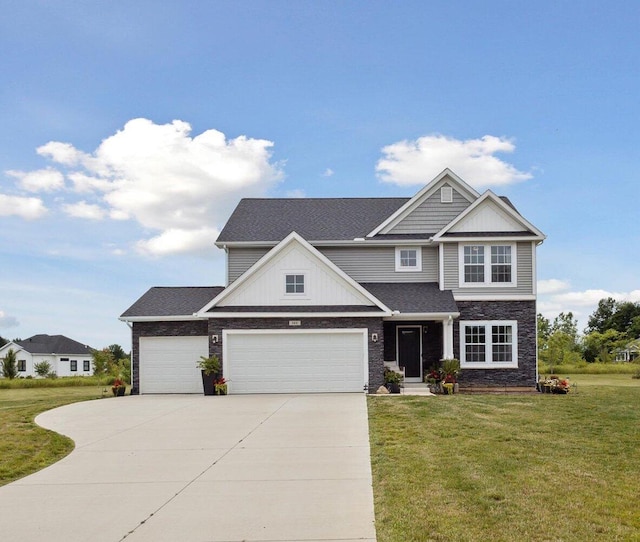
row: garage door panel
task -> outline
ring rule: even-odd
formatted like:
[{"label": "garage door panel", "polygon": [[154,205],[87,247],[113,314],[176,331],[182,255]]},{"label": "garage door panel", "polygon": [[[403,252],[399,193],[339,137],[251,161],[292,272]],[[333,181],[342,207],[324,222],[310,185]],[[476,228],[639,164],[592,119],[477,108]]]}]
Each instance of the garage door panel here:
[{"label": "garage door panel", "polygon": [[361,330],[336,331],[323,332],[303,332],[273,333],[268,332],[246,333],[228,333],[225,338],[225,374],[229,380],[231,393],[281,393],[348,392],[363,391],[366,360],[365,332]]},{"label": "garage door panel", "polygon": [[196,365],[201,356],[208,356],[208,336],[202,336],[184,337],[176,336],[168,337],[141,337],[139,345],[140,351],[140,393],[203,393],[200,369]]}]

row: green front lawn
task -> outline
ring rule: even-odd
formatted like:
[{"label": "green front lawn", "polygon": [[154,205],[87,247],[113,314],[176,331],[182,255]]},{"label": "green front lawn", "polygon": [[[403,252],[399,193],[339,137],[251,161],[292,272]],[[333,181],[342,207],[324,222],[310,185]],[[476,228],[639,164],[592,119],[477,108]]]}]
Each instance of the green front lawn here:
[{"label": "green front lawn", "polygon": [[74,447],[73,440],[35,425],[34,418],[40,413],[66,404],[103,397],[104,386],[86,387],[11,389],[0,389],[0,486],[1,486],[48,466],[68,454]]},{"label": "green front lawn", "polygon": [[574,375],[570,379],[578,384],[577,390],[567,395],[464,395],[425,397],[416,396],[369,398],[369,418],[376,524],[379,542],[399,541],[552,540],[573,541],[596,540],[640,540],[640,509],[638,505],[640,462],[640,382],[627,375]]}]

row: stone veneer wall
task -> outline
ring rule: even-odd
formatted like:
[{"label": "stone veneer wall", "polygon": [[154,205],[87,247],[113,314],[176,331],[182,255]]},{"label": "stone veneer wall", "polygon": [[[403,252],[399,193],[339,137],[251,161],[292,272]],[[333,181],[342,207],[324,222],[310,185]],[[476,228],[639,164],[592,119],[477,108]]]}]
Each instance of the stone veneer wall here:
[{"label": "stone veneer wall", "polygon": [[[211,318],[208,322],[208,329],[210,354],[217,354],[222,362],[223,357],[222,350],[222,329],[289,329],[293,330],[308,329],[357,328],[368,328],[369,378],[369,392],[374,393],[383,383],[383,363],[384,359],[383,352],[383,327],[381,318],[362,317],[324,318],[303,317],[295,319],[301,322],[301,326],[291,327],[289,323],[290,318],[239,318],[221,319]],[[379,338],[375,343],[371,341],[371,333],[377,333]],[[212,343],[211,335],[218,335],[219,343]]]},{"label": "stone veneer wall", "polygon": [[460,312],[460,317],[454,324],[454,351],[460,359],[460,329],[459,320],[516,320],[518,324],[518,368],[512,369],[463,369],[459,381],[461,385],[512,386],[522,386],[531,387],[535,386],[537,378],[536,305],[535,301],[500,301],[470,302],[456,301]]},{"label": "stone veneer wall", "polygon": [[197,321],[179,321],[157,322],[139,322],[133,323],[132,340],[132,361],[133,365],[132,384],[131,395],[139,395],[139,338],[146,336],[152,337],[173,336],[203,336],[207,335],[207,322],[203,320]]}]

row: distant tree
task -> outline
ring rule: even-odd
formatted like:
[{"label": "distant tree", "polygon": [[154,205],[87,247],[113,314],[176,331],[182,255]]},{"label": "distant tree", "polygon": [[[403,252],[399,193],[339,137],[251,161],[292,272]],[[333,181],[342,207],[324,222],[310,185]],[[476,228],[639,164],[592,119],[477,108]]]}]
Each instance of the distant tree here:
[{"label": "distant tree", "polygon": [[34,364],[34,370],[37,375],[44,378],[48,376],[52,371],[51,365],[48,361],[44,360]]},{"label": "distant tree", "polygon": [[118,361],[122,359],[128,358],[128,355],[126,354],[121,346],[117,344],[113,344],[107,347],[107,349],[112,353],[114,361]]},{"label": "distant tree", "polygon": [[640,321],[636,320],[640,315],[640,303],[636,302],[617,302],[611,297],[600,300],[596,309],[589,318],[588,322],[587,333],[595,331],[602,333],[609,329],[615,330],[621,333],[626,333],[629,338],[636,338],[638,331],[640,331]]},{"label": "distant tree", "polygon": [[9,343],[10,341],[6,339],[1,336],[0,337],[0,347],[1,347]]},{"label": "distant tree", "polygon": [[101,376],[113,373],[113,369],[116,364],[116,362],[110,349],[108,348],[103,348],[105,349],[93,351],[92,355],[93,359],[94,375]]},{"label": "distant tree", "polygon": [[608,329],[602,333],[594,331],[584,336],[583,341],[583,345],[584,357],[586,361],[591,362],[607,363],[614,361],[615,357],[614,353],[615,349],[622,347],[627,341],[627,335],[616,330],[612,329]]},{"label": "distant tree", "polygon": [[537,315],[537,324],[538,338],[540,342],[540,340],[547,341],[551,333],[551,325],[549,320],[541,314],[539,312]]},{"label": "distant tree", "polygon": [[17,374],[17,365],[16,354],[11,347],[3,359],[2,364],[2,368],[4,378],[12,379],[16,378]]},{"label": "distant tree", "polygon": [[543,315],[538,315],[537,323],[538,327],[538,352],[540,361],[551,366],[566,364],[574,364],[581,361],[580,345],[578,340],[577,321],[571,312],[566,313],[561,313],[555,318],[551,324]]}]

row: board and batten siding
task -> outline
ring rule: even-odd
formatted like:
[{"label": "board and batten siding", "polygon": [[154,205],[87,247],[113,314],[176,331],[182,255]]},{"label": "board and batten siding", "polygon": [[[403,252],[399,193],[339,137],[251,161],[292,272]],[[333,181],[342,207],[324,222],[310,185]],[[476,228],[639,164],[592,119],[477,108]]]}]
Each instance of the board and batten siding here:
[{"label": "board and batten siding", "polygon": [[453,199],[452,203],[442,203],[440,190],[435,191],[433,195],[428,198],[415,209],[404,219],[393,227],[388,233],[393,234],[437,233],[467,208],[471,203],[453,188]]},{"label": "board and batten siding", "polygon": [[444,289],[451,289],[455,295],[495,295],[496,297],[514,295],[533,295],[533,258],[534,244],[530,242],[517,242],[516,246],[517,254],[517,287],[459,287],[459,243],[446,243],[442,245],[444,252]]},{"label": "board and batten siding", "polygon": [[[436,247],[422,247],[422,272],[395,272],[395,246],[364,246],[362,247],[319,247],[320,252],[352,278],[358,282],[438,282],[438,253]],[[228,253],[228,275],[230,284],[236,280],[262,257],[268,252],[268,248],[229,248]]]},{"label": "board and batten siding", "polygon": [[422,272],[395,272],[395,247],[391,246],[379,247],[371,246],[365,247],[320,247],[319,250],[330,260],[357,282],[438,282],[438,253],[436,247],[422,247]]}]

